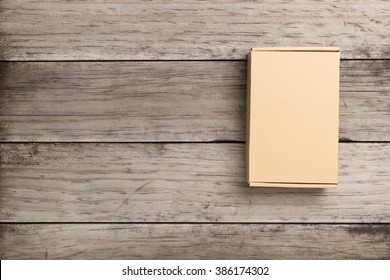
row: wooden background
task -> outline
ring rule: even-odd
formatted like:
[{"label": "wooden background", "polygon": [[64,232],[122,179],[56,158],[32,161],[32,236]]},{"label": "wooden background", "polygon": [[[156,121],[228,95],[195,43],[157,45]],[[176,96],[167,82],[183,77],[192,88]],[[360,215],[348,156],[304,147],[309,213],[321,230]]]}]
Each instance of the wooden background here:
[{"label": "wooden background", "polygon": [[[314,1],[310,0],[246,1],[142,1],[106,0],[65,1],[1,0],[0,8],[0,259],[231,259],[356,259],[390,259],[390,1]],[[245,115],[246,55],[253,46],[339,46],[341,50],[339,187],[335,189],[248,189],[245,177]]]}]

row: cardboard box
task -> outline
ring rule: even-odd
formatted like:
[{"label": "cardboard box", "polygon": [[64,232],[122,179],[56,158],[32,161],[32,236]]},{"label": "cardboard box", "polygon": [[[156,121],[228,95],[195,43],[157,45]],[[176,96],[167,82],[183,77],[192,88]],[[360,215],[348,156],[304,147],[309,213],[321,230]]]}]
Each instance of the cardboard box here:
[{"label": "cardboard box", "polygon": [[319,188],[336,187],[338,182],[338,134],[339,112],[339,66],[340,56],[338,48],[253,48],[248,57],[247,112],[247,174],[248,182],[251,187],[296,187]]}]

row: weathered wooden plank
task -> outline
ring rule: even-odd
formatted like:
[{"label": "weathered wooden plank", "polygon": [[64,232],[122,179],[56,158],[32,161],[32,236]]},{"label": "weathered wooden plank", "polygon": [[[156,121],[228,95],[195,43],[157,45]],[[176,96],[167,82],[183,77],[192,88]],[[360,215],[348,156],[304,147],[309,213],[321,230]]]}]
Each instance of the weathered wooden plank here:
[{"label": "weathered wooden plank", "polygon": [[253,188],[247,187],[245,175],[245,144],[105,144],[53,144],[1,144],[0,187],[0,221],[7,222],[320,222],[324,223],[349,222],[390,222],[390,144],[340,143],[340,156],[339,187],[335,189],[299,189]]},{"label": "weathered wooden plank", "polygon": [[194,0],[167,1],[159,0],[151,1],[99,0],[77,1],[57,0],[36,1],[30,0],[2,0],[0,4],[0,60],[100,60],[123,59],[129,60],[180,59],[243,59],[252,46],[341,46],[342,58],[390,58],[389,44],[390,2],[381,0],[369,1],[357,0],[352,2],[301,0],[292,2],[287,0],[269,1],[250,1],[232,0],[221,2],[216,0],[199,2]]},{"label": "weathered wooden plank", "polygon": [[7,259],[390,259],[390,225],[305,225],[243,224],[141,224],[105,225],[83,224],[47,225],[43,224],[33,225],[8,224],[10,225],[0,225],[0,259]]},{"label": "weathered wooden plank", "polygon": [[[191,62],[119,62],[91,63],[87,62],[1,63],[0,100],[0,141],[113,141],[117,142],[148,141],[188,141],[245,140],[245,107],[246,61],[193,61]],[[340,138],[361,141],[390,141],[390,61],[341,61]]]}]

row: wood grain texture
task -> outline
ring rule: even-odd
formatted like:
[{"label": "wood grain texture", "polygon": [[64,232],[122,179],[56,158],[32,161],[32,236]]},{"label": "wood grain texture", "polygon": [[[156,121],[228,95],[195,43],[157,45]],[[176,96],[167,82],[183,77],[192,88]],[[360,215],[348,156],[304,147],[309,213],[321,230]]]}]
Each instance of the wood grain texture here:
[{"label": "wood grain texture", "polygon": [[[183,142],[245,141],[246,54],[253,46],[339,46],[344,59],[341,64],[340,141],[390,141],[390,2],[381,0],[367,1],[284,0],[272,1],[185,1],[65,0],[0,0],[0,142],[107,142],[100,143],[0,143],[0,259],[359,259],[390,259],[390,143],[340,143],[339,184],[338,189],[249,189],[245,177],[245,143],[178,143]],[[178,142],[164,144],[138,142]],[[355,223],[327,225],[322,223]],[[111,224],[91,224],[105,221]]]},{"label": "wood grain texture", "polygon": [[53,144],[1,144],[0,187],[0,221],[5,222],[273,222],[307,222],[312,223],[363,222],[390,223],[390,144],[340,143],[339,187],[335,189],[308,189],[248,188],[245,176],[245,144],[239,144],[94,144]]},{"label": "wood grain texture", "polygon": [[[188,141],[214,141],[218,140],[245,141],[245,115],[246,61],[240,61],[187,61],[183,62],[48,62],[0,63],[0,141],[112,141],[117,142]],[[390,62],[383,60],[341,62],[340,138],[343,140],[366,141],[390,141]]]},{"label": "wood grain texture", "polygon": [[7,259],[390,259],[390,225],[291,225],[232,224],[200,225],[182,224],[174,225],[170,224],[79,225],[13,225],[0,225],[0,259]]},{"label": "wood grain texture", "polygon": [[308,0],[290,1],[286,0],[270,1],[250,1],[232,0],[221,2],[216,0],[199,2],[194,0],[178,1],[154,1],[96,0],[81,1],[53,0],[40,1],[28,0],[2,0],[0,4],[0,60],[124,60],[221,59],[243,59],[251,47],[272,46],[341,46],[342,58],[390,58],[389,46],[390,42],[390,5],[388,1],[379,0],[371,1],[320,1]]}]

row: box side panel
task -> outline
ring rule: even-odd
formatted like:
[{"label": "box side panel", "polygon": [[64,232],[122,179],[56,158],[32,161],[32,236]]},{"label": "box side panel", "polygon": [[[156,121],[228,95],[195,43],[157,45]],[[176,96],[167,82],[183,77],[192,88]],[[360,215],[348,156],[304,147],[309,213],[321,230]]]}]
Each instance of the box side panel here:
[{"label": "box side panel", "polygon": [[339,48],[337,47],[269,47],[267,48],[252,48],[252,51],[279,51],[284,52],[282,51],[297,52],[308,52],[306,51],[313,52],[339,52]]},{"label": "box side panel", "polygon": [[247,60],[247,77],[246,98],[246,176],[249,184],[250,180],[250,174],[251,176],[250,167],[250,120],[251,104],[250,100],[251,90],[251,74],[252,76],[251,67],[251,60],[252,56],[250,51]]},{"label": "box side panel", "polygon": [[290,188],[333,188],[337,187],[337,184],[303,184],[279,183],[270,183],[254,182],[250,182],[250,187],[271,187]]},{"label": "box side panel", "polygon": [[338,184],[338,162],[339,148],[338,144],[339,140],[339,124],[340,120],[339,113],[340,96],[339,91],[340,91],[339,87],[340,83],[340,52],[334,54],[335,65],[335,72],[334,76],[335,82],[335,91],[336,99],[335,103],[337,103],[336,109],[335,110],[335,114],[337,119],[335,122],[335,127],[336,125],[334,139],[333,139],[336,151],[336,156],[335,163],[333,167],[334,168],[335,178],[334,182]]}]

